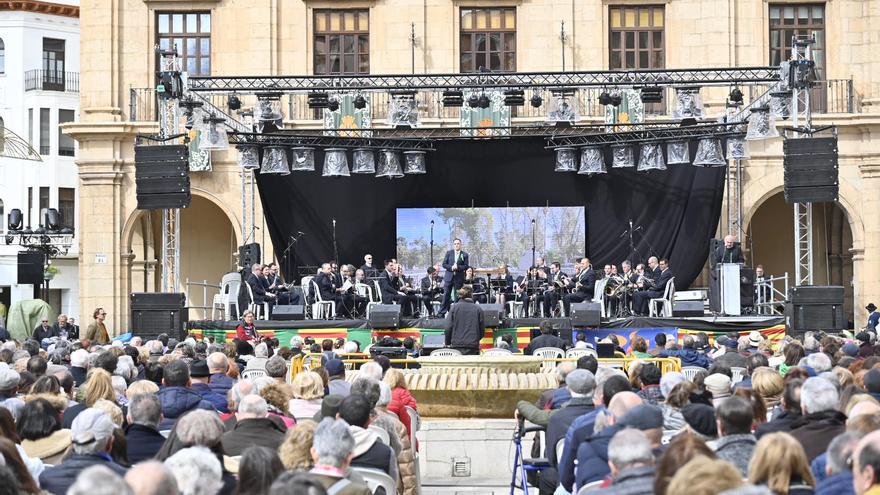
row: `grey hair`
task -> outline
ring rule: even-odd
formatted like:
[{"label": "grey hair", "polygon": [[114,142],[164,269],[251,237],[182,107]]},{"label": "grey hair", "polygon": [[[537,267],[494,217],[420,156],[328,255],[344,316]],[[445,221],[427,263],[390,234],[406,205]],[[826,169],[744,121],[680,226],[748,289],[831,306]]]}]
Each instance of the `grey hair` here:
[{"label": "grey hair", "polygon": [[264,342],[260,342],[262,343],[257,344],[254,350],[254,356],[258,358],[268,358],[268,346]]},{"label": "grey hair", "polygon": [[13,362],[17,361],[21,359],[30,358],[31,356],[29,352],[25,350],[21,350],[15,351],[12,358]]},{"label": "grey hair", "polygon": [[117,395],[125,395],[127,387],[127,383],[125,378],[121,376],[117,375],[113,375],[111,378],[112,387],[114,391]]},{"label": "grey hair", "polygon": [[804,357],[800,362],[814,369],[817,374],[830,370],[832,366],[829,356],[820,352],[815,352]]},{"label": "grey hair", "polygon": [[650,442],[644,432],[631,428],[626,428],[616,433],[611,440],[608,446],[608,459],[619,470],[631,465],[639,463],[648,464],[652,464],[654,459]]},{"label": "grey hair", "polygon": [[803,410],[808,414],[816,413],[833,410],[838,406],[839,398],[837,387],[828,380],[818,377],[809,377],[804,383],[801,389],[801,393],[800,402]]},{"label": "grey hair", "polygon": [[249,395],[244,398],[239,405],[238,410],[239,413],[253,415],[259,418],[267,417],[268,411],[268,406],[266,400],[262,397],[258,395]]},{"label": "grey hair", "polygon": [[576,363],[569,361],[563,361],[558,364],[555,369],[557,379],[560,384],[565,382],[566,376],[576,368]]},{"label": "grey hair", "polygon": [[287,372],[287,363],[280,355],[276,355],[271,358],[265,363],[265,368],[266,374],[270,377],[276,378],[280,378],[284,377]]},{"label": "grey hair", "polygon": [[827,468],[830,472],[829,475],[837,474],[852,469],[848,465],[847,461],[854,453],[862,435],[858,432],[854,431],[849,431],[841,434],[834,438],[830,443],[827,449]]},{"label": "grey hair", "polygon": [[359,368],[359,376],[364,376],[376,379],[376,380],[381,381],[383,376],[382,367],[378,363],[374,362],[366,363]]},{"label": "grey hair", "polygon": [[161,462],[153,460],[149,460],[137,464],[128,470],[125,477],[125,481],[140,495],[155,495],[178,494],[177,483],[173,473]]},{"label": "grey hair", "polygon": [[204,410],[195,410],[188,413],[179,419],[176,426],[176,434],[179,440],[184,444],[190,446],[212,446],[220,442],[222,436],[225,432],[224,426],[215,412]]},{"label": "grey hair", "polygon": [[315,430],[313,441],[313,448],[318,456],[318,463],[333,466],[339,468],[343,467],[348,457],[352,453],[355,444],[353,436],[349,429],[349,425],[343,420],[328,418],[324,418]]},{"label": "grey hair", "polygon": [[113,375],[121,376],[127,383],[137,376],[137,369],[131,356],[127,355],[123,355],[118,357],[117,365]]},{"label": "grey hair", "polygon": [[100,465],[93,465],[80,472],[75,481],[66,492],[69,495],[131,495],[132,491],[123,479],[117,474],[107,467],[99,464]]},{"label": "grey hair", "polygon": [[380,388],[380,392],[379,399],[376,405],[378,407],[386,407],[390,402],[392,398],[392,393],[391,389],[389,385],[383,381],[379,383]]},{"label": "grey hair", "polygon": [[153,394],[138,394],[130,398],[128,413],[131,418],[131,422],[157,428],[161,420],[162,407],[157,395]]},{"label": "grey hair", "polygon": [[166,459],[165,463],[176,479],[179,495],[215,495],[223,487],[222,468],[218,459],[211,451],[204,447],[191,447],[183,449]]},{"label": "grey hair", "polygon": [[[245,396],[257,394],[252,380],[243,379],[236,383],[230,388],[229,395],[234,405],[239,405]],[[246,393],[241,390],[247,386],[251,387]]]},{"label": "grey hair", "polygon": [[162,342],[158,340],[153,340],[148,343],[149,352],[154,353],[162,353],[164,349]]},{"label": "grey hair", "polygon": [[269,386],[277,383],[276,379],[267,376],[264,376],[256,378],[252,381],[254,388],[255,394],[259,394],[263,389]]}]

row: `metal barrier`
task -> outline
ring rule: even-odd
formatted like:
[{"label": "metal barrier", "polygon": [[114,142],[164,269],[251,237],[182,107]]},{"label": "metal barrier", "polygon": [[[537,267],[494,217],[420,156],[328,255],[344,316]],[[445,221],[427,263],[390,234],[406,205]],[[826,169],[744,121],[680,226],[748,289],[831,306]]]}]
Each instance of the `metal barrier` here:
[{"label": "metal barrier", "polygon": [[[759,315],[773,315],[778,316],[784,314],[784,305],[786,300],[789,287],[789,275],[787,272],[782,276],[773,276],[765,278],[764,280],[755,282],[755,309]],[[782,291],[778,288],[782,285]]]},{"label": "metal barrier", "polygon": [[[220,285],[208,283],[206,279],[201,282],[191,282],[187,277],[185,280],[184,291],[186,298],[187,307],[190,311],[189,316],[190,319],[207,319],[211,311],[213,303],[213,296],[220,291]],[[202,287],[202,305],[196,305],[190,295],[190,286]],[[194,309],[201,311],[201,315],[193,312]],[[209,291],[212,292],[209,300]]]}]

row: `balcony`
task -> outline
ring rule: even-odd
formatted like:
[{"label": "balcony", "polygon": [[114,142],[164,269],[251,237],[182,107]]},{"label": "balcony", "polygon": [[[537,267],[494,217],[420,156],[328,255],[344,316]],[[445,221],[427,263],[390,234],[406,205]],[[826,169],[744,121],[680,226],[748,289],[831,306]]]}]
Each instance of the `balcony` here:
[{"label": "balcony", "polygon": [[25,91],[41,90],[44,91],[53,91],[71,93],[79,93],[79,72],[48,71],[37,69],[25,71]]}]

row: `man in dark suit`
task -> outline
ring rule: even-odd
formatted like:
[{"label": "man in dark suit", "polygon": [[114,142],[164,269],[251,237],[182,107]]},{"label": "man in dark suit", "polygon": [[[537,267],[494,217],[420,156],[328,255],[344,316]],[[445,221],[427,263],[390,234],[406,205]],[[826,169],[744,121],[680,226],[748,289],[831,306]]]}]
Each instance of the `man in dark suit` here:
[{"label": "man in dark suit", "polygon": [[351,316],[345,301],[345,296],[339,290],[340,288],[335,285],[330,263],[323,263],[321,267],[321,272],[316,276],[314,280],[318,288],[322,300],[334,302],[336,314],[350,318]]},{"label": "man in dark suit", "polygon": [[462,250],[462,241],[456,237],[453,241],[453,249],[448,251],[445,256],[442,266],[446,270],[444,276],[444,289],[443,302],[438,316],[443,316],[448,312],[452,297],[452,293],[463,286],[465,277],[465,273],[469,265],[469,258],[467,253]]},{"label": "man in dark suit", "polygon": [[364,259],[365,263],[360,268],[364,273],[365,277],[370,278],[374,278],[379,276],[380,274],[379,270],[376,269],[373,264],[373,256],[370,254],[365,254]]},{"label": "man in dark suit", "polygon": [[385,260],[385,269],[379,276],[379,285],[382,304],[390,304],[397,303],[401,305],[401,316],[412,316],[414,306],[417,304],[418,296],[414,294],[407,294],[401,290],[400,280],[397,274],[397,264],[395,260]]},{"label": "man in dark suit", "polygon": [[743,263],[744,259],[742,251],[739,245],[735,242],[735,238],[731,235],[724,236],[724,244],[718,246],[714,254],[715,263]]},{"label": "man in dark suit", "polygon": [[561,266],[559,262],[552,262],[550,269],[550,277],[548,283],[550,284],[544,294],[543,302],[544,312],[544,317],[552,317],[557,304],[559,300],[559,296],[561,289],[555,284],[559,283],[563,283],[566,276],[566,274],[561,271]]},{"label": "man in dark suit", "polygon": [[434,267],[428,267],[426,276],[422,278],[420,282],[421,296],[422,300],[427,308],[428,316],[433,316],[433,301],[441,297],[442,287],[443,282],[438,273],[437,269]]},{"label": "man in dark suit", "polygon": [[594,296],[594,290],[596,277],[588,258],[583,258],[579,261],[578,268],[579,270],[574,278],[569,283],[570,293],[563,296],[563,304],[565,315],[570,315],[571,302],[577,302],[590,301]]},{"label": "man in dark suit", "polygon": [[668,281],[672,279],[674,275],[668,265],[668,260],[661,259],[658,265],[659,275],[656,276],[652,285],[645,290],[637,291],[633,296],[633,310],[639,314],[645,316],[648,312],[649,300],[653,298],[659,298],[663,296]]},{"label": "man in dark suit", "polygon": [[56,322],[53,326],[53,331],[57,337],[72,340],[76,340],[79,338],[78,331],[68,320],[68,316],[65,314],[60,314],[58,317]]},{"label": "man in dark suit", "polygon": [[256,263],[252,265],[252,271],[247,278],[246,282],[250,287],[253,297],[253,302],[258,305],[262,305],[264,302],[268,302],[270,306],[270,311],[275,302],[275,295],[267,292],[266,289],[267,285],[264,283],[262,275],[263,267],[260,263]]},{"label": "man in dark suit", "polygon": [[543,320],[539,326],[540,335],[532,339],[528,345],[524,348],[523,353],[525,355],[532,355],[536,349],[551,347],[563,349],[570,347],[570,343],[566,344],[561,338],[554,334],[554,329],[552,323],[548,320]]},{"label": "man in dark suit", "polygon": [[472,298],[472,290],[470,286],[465,286],[458,290],[459,299],[452,305],[445,332],[445,345],[458,350],[465,355],[480,355],[479,344],[485,333],[484,317],[481,308],[475,304]]}]

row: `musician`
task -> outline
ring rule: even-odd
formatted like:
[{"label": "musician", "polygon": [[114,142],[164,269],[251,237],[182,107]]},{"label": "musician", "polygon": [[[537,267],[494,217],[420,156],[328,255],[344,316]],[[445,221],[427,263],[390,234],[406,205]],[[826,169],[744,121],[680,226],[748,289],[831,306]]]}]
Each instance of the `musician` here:
[{"label": "musician", "polygon": [[412,299],[412,316],[419,316],[415,313],[420,313],[420,308],[422,300],[418,290],[415,289],[412,285],[412,279],[406,277],[402,265],[398,263],[396,259],[393,260],[399,283],[400,291]]},{"label": "musician", "polygon": [[714,254],[715,262],[718,263],[744,263],[744,258],[740,246],[736,245],[734,236],[728,234],[723,238],[724,244],[718,246]]},{"label": "musician", "polygon": [[[538,301],[543,299],[543,292],[542,288],[545,282],[540,276],[540,270],[535,266],[530,267],[526,276],[520,278],[517,282],[514,288],[515,299],[523,304],[523,317],[529,317],[530,314],[538,314],[537,305]],[[535,307],[533,311],[531,307],[534,301]]]},{"label": "musician", "polygon": [[415,294],[408,294],[402,291],[402,287],[397,272],[396,262],[393,260],[385,260],[385,269],[379,276],[379,284],[381,300],[383,304],[390,304],[397,303],[401,305],[401,316],[411,316],[413,312],[413,307],[417,302]]},{"label": "musician", "polygon": [[341,285],[337,287],[334,282],[334,275],[331,268],[331,263],[323,263],[319,274],[314,279],[320,293],[322,300],[334,302],[336,315],[351,318],[351,313],[346,304],[347,298]]},{"label": "musician", "polygon": [[366,277],[365,271],[362,269],[357,269],[355,273],[355,283],[369,285],[367,280]]},{"label": "musician", "polygon": [[618,269],[617,265],[611,265],[611,275],[619,275]]},{"label": "musician", "polygon": [[370,254],[366,254],[364,257],[364,265],[362,265],[360,269],[363,270],[365,277],[370,278],[374,278],[379,276],[379,272],[373,265],[373,256]]},{"label": "musician", "polygon": [[543,300],[545,317],[551,317],[561,296],[561,290],[565,283],[566,274],[561,271],[561,266],[559,262],[552,262],[550,268],[549,287],[545,290]]},{"label": "musician", "polygon": [[550,280],[551,276],[551,268],[545,265],[545,259],[542,257],[537,257],[536,260],[536,266],[538,270],[538,276],[545,280]]},{"label": "musician", "polygon": [[570,316],[570,308],[572,302],[578,302],[589,301],[593,299],[596,277],[589,260],[587,257],[581,259],[576,266],[578,271],[574,278],[570,282],[570,286],[572,292],[563,296],[563,305],[565,314]]},{"label": "musician", "polygon": [[264,268],[264,273],[268,270],[266,278],[269,285],[267,291],[276,295],[279,304],[283,305],[288,304],[299,305],[303,304],[301,295],[295,291],[290,291],[290,285],[283,283],[278,273],[278,268],[276,263],[271,263]]},{"label": "musician", "polygon": [[465,273],[464,285],[470,285],[472,289],[472,298],[475,303],[484,304],[487,302],[487,290],[485,281],[480,277],[475,277],[473,267],[468,267]]},{"label": "musician", "polygon": [[443,303],[440,310],[439,316],[443,317],[449,309],[453,291],[456,291],[464,285],[465,276],[465,272],[469,266],[469,259],[468,254],[462,250],[462,241],[458,238],[453,239],[453,249],[447,251],[442,265],[445,270],[444,277],[444,286]]},{"label": "musician", "polygon": [[332,277],[334,285],[338,288],[342,286],[343,282],[338,266],[336,262],[330,262],[331,272]]},{"label": "musician", "polygon": [[647,269],[643,269],[644,273],[642,283],[640,286],[641,289],[646,289],[650,287],[651,283],[659,279],[662,270],[661,269],[658,260],[656,256],[651,256],[648,260],[648,265]]},{"label": "musician", "polygon": [[264,303],[269,303],[270,313],[272,307],[276,302],[276,295],[265,291],[268,286],[268,281],[264,282],[262,277],[263,267],[260,263],[256,263],[252,265],[252,271],[246,280],[246,282],[250,287],[253,297],[253,303],[260,305]]},{"label": "musician", "polygon": [[[648,308],[649,300],[653,298],[659,298],[664,295],[666,284],[674,276],[668,265],[668,260],[663,259],[658,262],[659,275],[654,280],[652,285],[647,289],[637,291],[633,296],[633,309],[638,315],[645,316],[648,314]],[[652,262],[649,258],[649,264]]]},{"label": "musician", "polygon": [[497,282],[504,281],[504,285],[498,291],[495,297],[495,302],[500,303],[503,309],[506,305],[506,302],[509,297],[513,295],[514,285],[515,283],[513,278],[509,271],[508,266],[504,263],[499,264],[500,275],[495,279],[490,279],[490,287],[493,280]]},{"label": "musician", "polygon": [[608,264],[605,264],[603,268],[603,278],[607,279],[611,277],[613,273],[612,265]]},{"label": "musician", "polygon": [[347,264],[341,267],[341,277],[344,285],[348,281],[349,287],[341,293],[344,295],[344,302],[352,314],[362,315],[366,315],[366,307],[369,300],[367,296],[357,293],[355,286],[357,282],[356,278],[352,275],[355,271],[353,265]]},{"label": "musician", "polygon": [[433,301],[442,299],[442,279],[439,275],[439,271],[434,267],[428,267],[426,276],[422,278],[420,282],[421,294],[421,299],[427,308],[428,316],[433,318]]},{"label": "musician", "polygon": [[[631,314],[631,295],[638,283],[640,276],[638,271],[632,269],[631,261],[625,259],[622,263],[622,273],[619,275],[622,277],[625,288],[622,292],[621,297],[621,303],[623,306],[625,316]],[[644,273],[644,265],[639,264],[642,268],[640,272]]]}]

